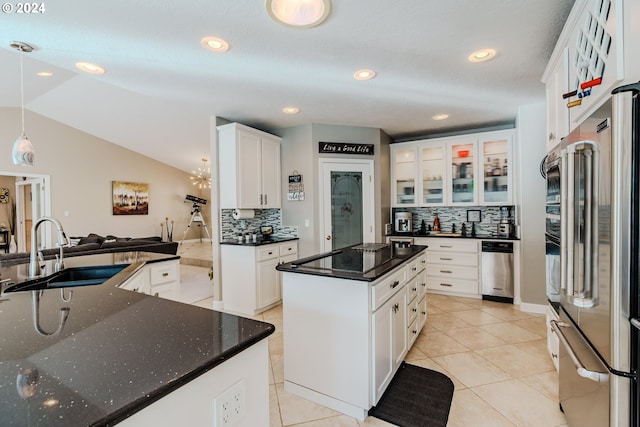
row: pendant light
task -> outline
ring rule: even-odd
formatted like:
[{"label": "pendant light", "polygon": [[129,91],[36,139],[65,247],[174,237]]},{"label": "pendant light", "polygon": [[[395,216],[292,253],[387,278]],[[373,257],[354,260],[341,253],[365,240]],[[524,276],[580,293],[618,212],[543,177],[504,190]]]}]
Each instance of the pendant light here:
[{"label": "pendant light", "polygon": [[[23,63],[22,54],[20,54],[20,72],[21,78],[20,82],[21,98],[21,108],[22,130],[21,134],[15,142],[12,151],[12,160],[15,165],[25,165],[32,166],[34,158],[34,150],[31,143],[25,134],[24,103],[24,86]],[[10,43],[11,47],[23,53],[29,53],[33,51],[33,47],[23,42],[14,41]]]},{"label": "pendant light", "polygon": [[189,178],[192,180],[192,184],[200,189],[211,188],[211,174],[210,167],[206,166],[207,159],[202,158],[203,166],[199,167],[197,171],[192,171],[193,175]]}]

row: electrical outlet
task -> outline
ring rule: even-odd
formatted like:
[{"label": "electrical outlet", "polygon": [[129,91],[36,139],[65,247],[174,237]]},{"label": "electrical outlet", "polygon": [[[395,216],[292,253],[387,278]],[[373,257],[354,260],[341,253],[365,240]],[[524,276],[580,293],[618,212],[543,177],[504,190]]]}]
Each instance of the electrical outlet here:
[{"label": "electrical outlet", "polygon": [[214,427],[230,427],[236,425],[239,420],[245,415],[245,389],[244,378],[238,382],[223,392],[214,399]]}]

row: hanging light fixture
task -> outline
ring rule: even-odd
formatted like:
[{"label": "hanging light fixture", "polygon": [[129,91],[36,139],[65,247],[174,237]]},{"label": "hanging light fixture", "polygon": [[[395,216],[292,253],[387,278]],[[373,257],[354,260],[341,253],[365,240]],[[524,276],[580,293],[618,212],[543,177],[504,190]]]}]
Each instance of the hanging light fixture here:
[{"label": "hanging light fixture", "polygon": [[202,158],[203,166],[198,168],[197,171],[192,171],[193,175],[189,178],[192,180],[192,184],[200,189],[211,188],[211,172],[210,167],[206,166],[207,159]]},{"label": "hanging light fixture", "polygon": [[32,166],[34,158],[34,150],[31,143],[25,134],[24,105],[24,86],[23,63],[22,53],[29,53],[33,51],[33,47],[26,43],[17,41],[11,41],[10,46],[20,52],[20,68],[21,78],[20,82],[21,98],[21,108],[22,130],[21,134],[15,142],[12,149],[12,159],[14,164],[19,165],[27,165]]}]

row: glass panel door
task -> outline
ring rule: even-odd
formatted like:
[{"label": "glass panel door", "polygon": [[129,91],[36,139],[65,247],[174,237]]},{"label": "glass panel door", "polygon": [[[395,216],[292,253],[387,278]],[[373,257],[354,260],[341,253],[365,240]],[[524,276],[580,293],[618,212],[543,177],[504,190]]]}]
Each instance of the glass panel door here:
[{"label": "glass panel door", "polygon": [[414,148],[395,151],[395,169],[396,191],[396,204],[399,205],[416,204],[415,178],[416,176],[416,152]]},{"label": "glass panel door", "polygon": [[495,141],[486,141],[482,143],[482,150],[484,169],[483,201],[490,203],[505,203],[509,201],[508,156],[508,145],[507,140],[499,140]]},{"label": "glass panel door", "polygon": [[451,159],[452,163],[451,168],[451,181],[452,203],[475,203],[475,198],[474,179],[475,175],[474,166],[474,143],[466,143],[464,144],[451,144]]},{"label": "glass panel door", "polygon": [[436,205],[444,203],[444,196],[443,177],[445,173],[444,164],[445,151],[443,145],[430,147],[423,147],[420,152],[421,158],[422,182],[422,198],[421,203],[424,205]]},{"label": "glass panel door", "polygon": [[362,189],[363,179],[362,172],[352,172],[332,171],[331,176],[331,220],[333,228],[332,233],[332,250],[352,245],[363,242],[363,217],[362,213],[363,199],[363,194]]}]

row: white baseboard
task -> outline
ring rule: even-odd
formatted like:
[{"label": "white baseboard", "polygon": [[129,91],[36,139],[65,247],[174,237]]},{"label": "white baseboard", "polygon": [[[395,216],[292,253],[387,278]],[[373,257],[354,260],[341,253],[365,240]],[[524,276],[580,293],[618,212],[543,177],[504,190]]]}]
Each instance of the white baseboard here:
[{"label": "white baseboard", "polygon": [[542,314],[546,314],[547,310],[547,304],[537,304],[525,303],[521,303],[520,306],[520,311],[526,312],[529,313]]}]

